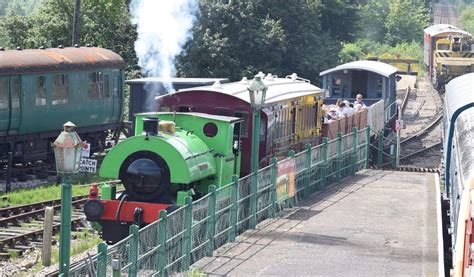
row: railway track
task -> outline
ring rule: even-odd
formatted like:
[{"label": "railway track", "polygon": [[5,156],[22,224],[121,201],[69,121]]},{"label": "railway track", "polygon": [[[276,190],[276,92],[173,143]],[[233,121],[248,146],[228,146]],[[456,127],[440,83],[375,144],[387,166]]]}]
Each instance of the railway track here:
[{"label": "railway track", "polygon": [[433,22],[435,24],[448,24],[460,27],[457,19],[458,17],[457,11],[455,5],[447,1],[440,1],[439,3],[435,3],[434,5]]},{"label": "railway track", "polygon": [[[398,93],[396,98],[403,100],[402,109],[404,111],[402,116],[407,126],[407,130],[403,131],[412,134],[402,140],[400,144],[401,149],[399,166],[397,170],[415,171],[422,172],[438,172],[440,164],[442,159],[441,126],[443,115],[442,109],[443,105],[442,99],[438,93],[432,86],[430,82],[422,78],[418,81],[421,88],[409,90],[404,94]],[[384,169],[392,169],[392,161],[386,159],[382,167]],[[386,148],[384,153],[390,153],[390,148]],[[390,142],[394,144],[394,137]]]},{"label": "railway track", "polygon": [[[61,205],[59,199],[45,201],[31,204],[0,208],[0,258],[9,258],[13,251],[21,255],[24,250],[32,248],[34,243],[39,245],[42,238],[43,230],[43,219],[46,207],[53,207],[55,214],[59,213]],[[73,208],[71,224],[74,230],[80,227],[85,219],[85,217],[82,213],[82,208],[89,195],[74,196],[72,203]],[[60,228],[60,215],[54,215],[53,233],[57,233]],[[107,184],[116,184],[120,181],[112,181]]]}]

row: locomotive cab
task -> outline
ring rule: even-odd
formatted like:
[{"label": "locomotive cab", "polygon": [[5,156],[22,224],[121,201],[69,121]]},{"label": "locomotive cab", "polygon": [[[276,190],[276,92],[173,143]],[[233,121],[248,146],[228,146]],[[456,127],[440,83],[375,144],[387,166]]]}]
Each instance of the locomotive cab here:
[{"label": "locomotive cab", "polygon": [[108,153],[103,162],[100,171],[100,177],[120,179],[125,187],[125,191],[119,199],[115,199],[115,193],[102,193],[102,199],[90,199],[84,208],[86,215],[90,221],[96,221],[102,225],[104,240],[111,242],[115,242],[127,235],[129,224],[144,225],[157,220],[159,211],[165,209],[174,209],[174,207],[184,205],[184,201],[187,196],[198,198],[207,193],[210,185],[220,187],[231,183],[232,177],[240,172],[240,125],[241,119],[232,117],[218,116],[196,113],[145,113],[136,115],[135,135],[121,142]]}]

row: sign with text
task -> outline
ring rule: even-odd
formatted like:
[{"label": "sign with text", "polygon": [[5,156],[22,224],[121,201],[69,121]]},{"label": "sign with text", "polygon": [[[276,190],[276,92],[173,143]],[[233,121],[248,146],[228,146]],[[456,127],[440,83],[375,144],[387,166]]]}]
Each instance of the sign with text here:
[{"label": "sign with text", "polygon": [[279,162],[277,166],[277,178],[276,182],[277,200],[283,200],[294,196],[295,192],[295,158],[291,158],[286,160]]},{"label": "sign with text", "polygon": [[81,156],[84,157],[89,158],[90,156],[90,147],[91,147],[90,143],[84,143],[83,146],[82,153],[81,151]]},{"label": "sign with text", "polygon": [[97,168],[97,160],[90,159],[86,158],[83,157],[81,160],[79,170],[80,172],[84,172],[95,173]]}]

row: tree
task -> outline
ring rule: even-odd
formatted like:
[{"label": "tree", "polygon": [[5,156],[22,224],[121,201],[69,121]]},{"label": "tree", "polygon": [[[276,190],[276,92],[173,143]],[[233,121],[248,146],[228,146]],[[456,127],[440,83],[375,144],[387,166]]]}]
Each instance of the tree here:
[{"label": "tree", "polygon": [[384,40],[386,32],[385,22],[388,15],[391,0],[368,0],[366,4],[362,4],[360,7],[359,12],[360,21],[358,21],[360,32],[359,37],[368,39],[375,42],[381,42]]},{"label": "tree", "polygon": [[385,26],[387,30],[386,39],[389,44],[394,45],[401,42],[422,41],[423,29],[429,25],[429,19],[427,15],[428,13],[424,6],[424,1],[420,0],[393,0],[390,6],[389,14],[388,14]]},{"label": "tree", "polygon": [[[60,45],[67,46],[71,46],[72,36],[72,25],[74,6],[74,1],[66,1],[44,0],[42,4],[37,11],[28,16],[19,16],[11,14],[4,20],[0,23],[0,33],[6,34],[6,46],[12,48],[19,46],[25,48],[36,48],[40,46],[51,47],[56,47]],[[135,72],[136,60],[133,46],[136,36],[135,28],[130,23],[128,11],[125,0],[90,0],[86,1],[82,1],[81,10],[81,45],[90,44],[111,49],[121,55],[125,60],[128,67],[127,72]]]},{"label": "tree", "polygon": [[321,22],[322,2],[317,0],[294,0],[291,4],[283,0],[230,1],[226,3],[210,0],[201,0],[200,5],[200,11],[197,22],[194,28],[194,38],[185,46],[185,53],[179,59],[178,72],[182,76],[217,77],[229,77],[233,80],[237,80],[245,76],[249,77],[260,71],[270,72],[282,76],[296,72],[305,77],[316,80],[320,70],[337,64],[337,53],[340,46],[339,42],[330,35],[330,31],[322,30]]},{"label": "tree", "polygon": [[321,19],[322,30],[328,30],[332,38],[341,41],[352,41],[355,37],[358,30],[358,25],[353,23],[358,22],[360,14],[358,12],[358,8],[355,0],[322,0],[322,4]]},{"label": "tree", "polygon": [[469,4],[471,5],[465,5],[461,12],[459,19],[459,21],[466,30],[467,31],[471,33],[471,34],[474,33],[474,4]]}]

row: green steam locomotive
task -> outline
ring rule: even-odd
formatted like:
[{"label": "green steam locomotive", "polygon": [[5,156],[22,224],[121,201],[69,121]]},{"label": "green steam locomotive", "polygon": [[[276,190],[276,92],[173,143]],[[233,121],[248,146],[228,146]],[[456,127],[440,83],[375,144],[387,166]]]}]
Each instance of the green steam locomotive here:
[{"label": "green steam locomotive", "polygon": [[101,224],[104,241],[116,242],[128,234],[128,228],[131,223],[142,225],[155,221],[160,210],[165,209],[169,210],[184,204],[184,200],[187,196],[198,197],[207,192],[210,185],[223,186],[231,182],[233,175],[240,173],[240,118],[196,113],[168,113],[155,112],[138,114],[136,118],[135,136],[128,138],[114,147],[108,154],[101,165],[100,177],[121,179],[125,187],[125,192],[119,199],[115,199],[115,193],[111,187],[104,188],[100,199],[91,199],[86,203],[84,210],[88,220]]}]

